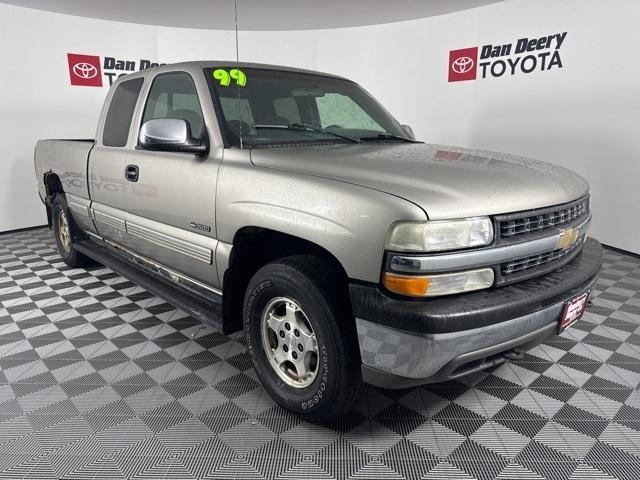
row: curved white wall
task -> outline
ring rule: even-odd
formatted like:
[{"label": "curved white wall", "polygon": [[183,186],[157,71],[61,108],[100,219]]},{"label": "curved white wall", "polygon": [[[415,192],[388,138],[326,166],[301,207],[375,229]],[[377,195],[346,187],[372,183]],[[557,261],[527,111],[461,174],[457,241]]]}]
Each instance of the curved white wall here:
[{"label": "curved white wall", "polygon": [[[46,216],[44,208],[37,194],[33,168],[33,152],[36,141],[41,138],[94,138],[97,120],[108,88],[76,86],[70,86],[67,53],[74,53],[113,57],[123,59],[171,62],[207,57],[229,59],[235,59],[235,37],[232,31],[205,32],[189,29],[176,29],[89,19],[45,12],[0,4],[0,232],[32,226],[46,224]],[[229,17],[230,26],[235,21]]]},{"label": "curved white wall", "polygon": [[[445,16],[395,24],[328,31],[302,32],[294,47],[291,34],[245,32],[240,36],[242,59],[288,63],[335,72],[357,80],[383,102],[398,119],[413,126],[418,138],[429,142],[459,145],[524,155],[566,166],[587,178],[592,188],[593,221],[590,233],[605,243],[640,254],[640,145],[637,140],[640,129],[640,64],[634,60],[640,57],[640,2],[593,0],[538,1],[510,0],[505,2]],[[541,72],[449,83],[447,79],[449,50],[510,42],[526,36],[530,38],[558,33],[568,32],[560,49],[563,67]]]},{"label": "curved white wall", "polygon": [[[509,1],[440,17],[378,26],[298,32],[240,32],[240,60],[284,64],[328,71],[355,79],[382,101],[398,119],[413,126],[419,138],[429,142],[469,146],[530,156],[565,166],[582,174],[591,182],[594,220],[591,233],[607,244],[640,253],[639,214],[640,147],[635,140],[640,124],[640,68],[634,60],[640,57],[640,3],[633,1],[577,0],[528,2],[521,0]],[[0,161],[5,175],[0,192],[0,230],[43,223],[44,217],[33,186],[31,160],[34,139],[41,137],[93,136],[94,123],[105,90],[69,86],[65,54],[69,52],[130,56],[146,55],[158,61],[235,57],[233,33],[137,26],[55,15],[0,5],[0,60],[18,77],[27,66],[37,65],[47,79],[43,88],[40,75],[25,81],[10,80],[12,92],[8,95],[4,74],[0,79],[0,131],[11,141]],[[463,82],[447,83],[449,50],[487,44],[503,44],[524,37],[539,37],[567,31],[560,51],[563,68]],[[6,209],[7,202],[17,194],[21,200],[20,209]],[[35,22],[39,27],[24,31],[22,25]],[[6,104],[19,107],[7,115]]]}]

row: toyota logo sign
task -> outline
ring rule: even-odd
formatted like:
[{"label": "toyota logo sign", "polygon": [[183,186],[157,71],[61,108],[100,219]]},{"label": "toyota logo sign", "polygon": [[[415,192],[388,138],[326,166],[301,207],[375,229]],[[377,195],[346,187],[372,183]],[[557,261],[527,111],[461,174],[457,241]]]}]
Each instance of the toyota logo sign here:
[{"label": "toyota logo sign", "polygon": [[451,67],[454,72],[461,74],[465,73],[472,69],[474,65],[473,59],[469,57],[460,57],[453,61]]},{"label": "toyota logo sign", "polygon": [[478,47],[474,47],[456,50],[449,51],[449,62],[448,81],[453,82],[471,80],[477,79],[476,78],[478,51]]},{"label": "toyota logo sign", "polygon": [[82,54],[68,53],[67,56],[70,81],[71,85],[78,86],[85,86],[102,87],[102,76],[101,61],[99,56]]},{"label": "toyota logo sign", "polygon": [[73,67],[73,72],[79,77],[86,79],[94,78],[98,72],[96,67],[88,63],[81,62],[83,63],[76,63]]}]

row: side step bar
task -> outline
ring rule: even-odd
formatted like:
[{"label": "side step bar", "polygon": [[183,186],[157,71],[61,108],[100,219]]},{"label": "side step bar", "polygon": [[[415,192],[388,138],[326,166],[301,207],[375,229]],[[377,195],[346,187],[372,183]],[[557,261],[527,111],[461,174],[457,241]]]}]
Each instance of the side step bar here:
[{"label": "side step bar", "polygon": [[124,277],[186,312],[202,322],[212,326],[225,334],[232,333],[224,331],[222,317],[222,297],[220,293],[208,292],[206,297],[180,284],[161,277],[155,272],[140,262],[130,261],[115,253],[115,249],[107,245],[103,246],[94,241],[88,239],[73,243],[77,250]]}]

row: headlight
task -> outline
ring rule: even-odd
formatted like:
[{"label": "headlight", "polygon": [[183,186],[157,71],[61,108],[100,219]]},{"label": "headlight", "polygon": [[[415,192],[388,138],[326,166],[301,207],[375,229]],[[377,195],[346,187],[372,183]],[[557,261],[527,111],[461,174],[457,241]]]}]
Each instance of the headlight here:
[{"label": "headlight", "polygon": [[385,286],[389,291],[402,295],[416,297],[428,297],[446,295],[457,293],[468,292],[488,288],[493,285],[494,277],[494,271],[490,268],[484,268],[475,270],[452,273],[414,276],[393,274],[386,272],[383,277],[383,282]]},{"label": "headlight", "polygon": [[395,251],[432,252],[459,249],[489,245],[493,239],[493,229],[491,220],[487,217],[475,217],[465,219],[442,221],[410,222],[401,222],[392,226],[387,237],[386,249]]}]

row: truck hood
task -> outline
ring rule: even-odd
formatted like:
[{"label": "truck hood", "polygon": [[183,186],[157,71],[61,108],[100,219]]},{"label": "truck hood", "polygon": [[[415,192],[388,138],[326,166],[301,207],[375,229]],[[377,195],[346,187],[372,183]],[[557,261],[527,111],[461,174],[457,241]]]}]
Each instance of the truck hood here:
[{"label": "truck hood", "polygon": [[252,162],[258,166],[317,176],[359,185],[404,198],[420,206],[431,219],[446,219],[505,213],[555,205],[575,200],[588,192],[588,184],[582,177],[567,169],[547,163],[506,154],[429,144],[347,144],[261,149],[253,149],[251,153]]}]

